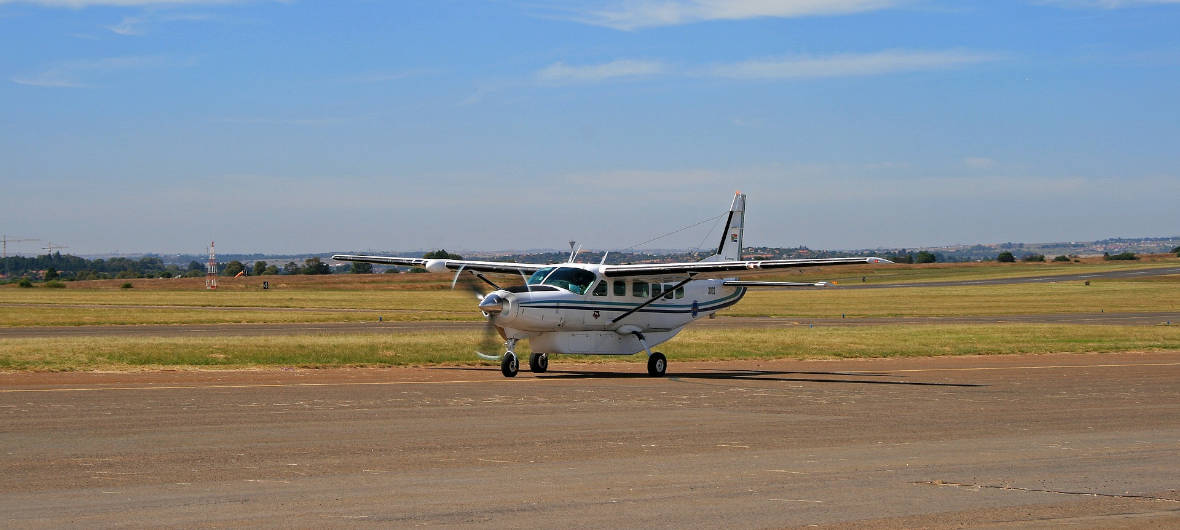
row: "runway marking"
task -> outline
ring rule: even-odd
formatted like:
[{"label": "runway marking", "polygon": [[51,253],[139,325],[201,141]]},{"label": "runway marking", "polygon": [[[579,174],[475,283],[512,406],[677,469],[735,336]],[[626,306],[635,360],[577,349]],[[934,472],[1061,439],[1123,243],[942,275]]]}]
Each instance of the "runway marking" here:
[{"label": "runway marking", "polygon": [[1180,362],[1174,362],[1170,363],[1147,363],[1113,364],[1077,365],[1054,365],[1032,366],[992,367],[943,368],[913,369],[878,370],[882,372],[924,372],[947,371],[981,371],[1004,370],[1027,370],[1044,369],[1067,368],[1093,368],[1128,367],[1179,366]]},{"label": "runway marking", "polygon": [[[0,389],[0,394],[13,393],[91,392],[98,391],[172,390],[269,388],[306,387],[362,386],[426,385],[491,383],[520,383],[527,382],[562,381],[558,378],[531,378],[513,379],[504,378],[500,379],[427,381],[396,381],[317,383],[280,383],[193,385],[97,387],[79,387],[24,389]],[[1148,363],[1028,366],[902,369],[884,370],[875,370],[884,373],[910,373],[948,371],[979,371],[1098,368],[1133,367],[1153,367],[1180,366],[1180,361],[1168,363]],[[759,380],[755,377],[748,380]]]},{"label": "runway marking", "polygon": [[1179,499],[1146,495],[1126,494],[1109,494],[1093,492],[1052,490],[999,485],[976,484],[960,483],[935,480],[933,481],[920,481],[911,483],[917,485],[927,485],[974,489],[995,489],[1009,491],[1017,491],[1037,493],[1047,493],[1065,495],[1131,499],[1140,499],[1170,502],[1180,502]]}]

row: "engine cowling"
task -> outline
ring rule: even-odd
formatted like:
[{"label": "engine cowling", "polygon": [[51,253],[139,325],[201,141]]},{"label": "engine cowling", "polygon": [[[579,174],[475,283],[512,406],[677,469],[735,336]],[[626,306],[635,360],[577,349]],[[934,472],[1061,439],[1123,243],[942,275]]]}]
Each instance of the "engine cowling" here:
[{"label": "engine cowling", "polygon": [[447,271],[446,262],[448,260],[440,259],[431,259],[427,260],[424,268],[431,273],[439,273]]}]

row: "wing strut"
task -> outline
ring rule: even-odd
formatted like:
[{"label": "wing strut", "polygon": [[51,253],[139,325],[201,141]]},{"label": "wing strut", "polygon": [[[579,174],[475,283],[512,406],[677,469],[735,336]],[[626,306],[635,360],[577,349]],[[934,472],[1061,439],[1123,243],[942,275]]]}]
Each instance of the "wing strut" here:
[{"label": "wing strut", "polygon": [[649,305],[653,303],[660,298],[662,298],[666,292],[680,288],[693,279],[693,275],[690,274],[688,278],[678,283],[673,287],[649,299],[636,307],[629,310],[616,318],[612,319],[611,323],[613,324]]}]

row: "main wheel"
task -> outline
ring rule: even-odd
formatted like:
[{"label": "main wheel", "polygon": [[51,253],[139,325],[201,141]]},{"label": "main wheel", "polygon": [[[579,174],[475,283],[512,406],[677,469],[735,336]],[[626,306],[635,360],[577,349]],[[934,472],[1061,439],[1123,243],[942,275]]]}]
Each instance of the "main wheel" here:
[{"label": "main wheel", "polygon": [[659,352],[653,352],[648,361],[648,372],[650,376],[657,377],[661,377],[665,375],[667,364],[666,356]]},{"label": "main wheel", "polygon": [[519,370],[519,360],[513,352],[508,352],[502,357],[501,370],[505,377],[515,377]]},{"label": "main wheel", "polygon": [[530,370],[535,373],[544,373],[547,371],[548,361],[548,357],[546,353],[531,353],[529,364],[530,366]]}]

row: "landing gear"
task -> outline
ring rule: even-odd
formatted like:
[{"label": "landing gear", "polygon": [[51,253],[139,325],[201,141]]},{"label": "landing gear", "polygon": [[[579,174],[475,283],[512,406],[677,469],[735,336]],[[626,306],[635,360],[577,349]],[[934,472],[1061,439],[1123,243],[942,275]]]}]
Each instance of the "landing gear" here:
[{"label": "landing gear", "polygon": [[666,372],[667,362],[666,357],[661,352],[654,352],[649,356],[647,366],[649,375],[655,377],[660,377],[664,376]]},{"label": "landing gear", "polygon": [[501,366],[502,374],[506,377],[515,377],[519,370],[519,362],[514,352],[508,352],[502,357]]},{"label": "landing gear", "polygon": [[519,361],[514,351],[514,347],[516,343],[517,339],[508,339],[507,344],[507,351],[503,356],[501,360],[501,368],[502,374],[506,377],[515,377],[519,370]]},{"label": "landing gear", "polygon": [[547,371],[548,363],[548,355],[545,353],[532,353],[529,362],[530,370],[535,373],[544,373]]}]

